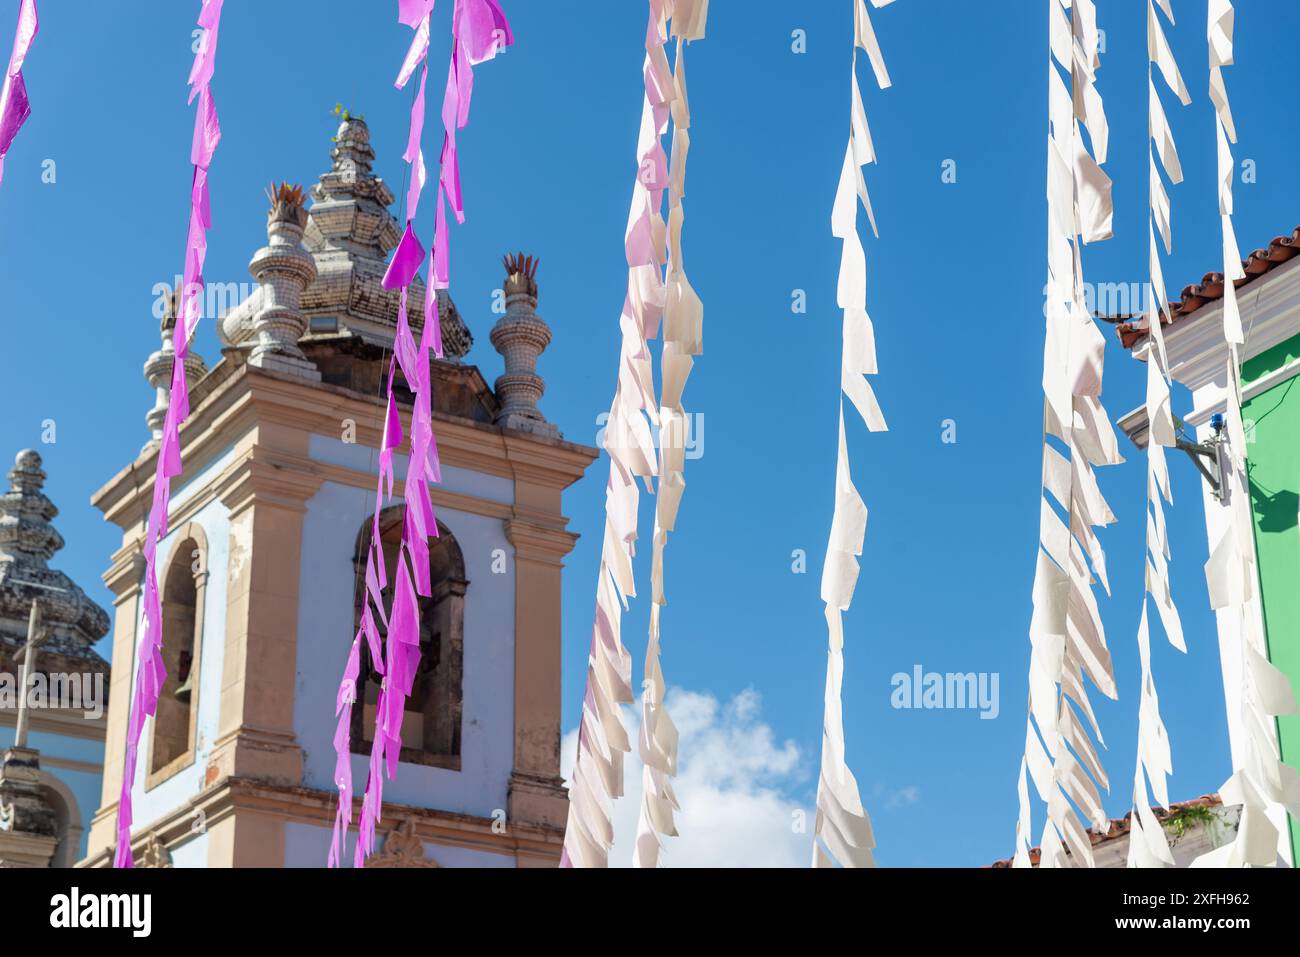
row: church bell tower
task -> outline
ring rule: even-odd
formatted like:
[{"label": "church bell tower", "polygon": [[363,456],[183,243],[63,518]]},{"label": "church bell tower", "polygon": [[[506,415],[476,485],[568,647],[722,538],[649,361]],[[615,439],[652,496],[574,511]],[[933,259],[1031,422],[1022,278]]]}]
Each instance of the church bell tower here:
[{"label": "church bell tower", "polygon": [[[271,190],[267,244],[250,257],[254,292],[217,319],[222,358],[191,384],[190,414],[181,431],[185,469],[172,488],[169,533],[157,549],[168,679],[141,739],[132,840],[136,863],[157,866],[324,866],[338,792],[334,782],[335,692],[357,626],[385,412],[384,389],[399,304],[397,291],[382,288],[386,259],[401,237],[388,186],[371,172],[374,155],[365,121],[351,116],[337,130],[330,166],[307,195],[288,185]],[[597,450],[566,441],[536,406],[543,385],[534,365],[551,332],[536,311],[535,265],[504,278],[514,300],[508,328],[491,338],[506,354],[507,373],[493,389],[467,357],[474,339],[447,292],[436,293],[446,358],[431,360],[436,432],[444,480],[431,488],[440,534],[429,543],[433,593],[421,606],[421,662],[406,712],[398,774],[385,784],[380,846],[366,866],[554,866],[559,856],[568,803],[560,775],[561,568],[576,539],[562,511],[562,492],[583,476]],[[111,864],[142,595],[142,542],[158,445],[154,440],[94,496],[94,503],[124,534],[105,577],[116,598],[103,798],[90,831],[88,865]],[[379,680],[365,661],[352,730],[353,780],[364,783]],[[401,533],[405,458],[397,456],[394,496],[380,504],[379,532],[393,553]],[[159,396],[148,421],[153,425],[167,404],[168,355],[160,351],[145,369]],[[426,291],[418,281],[410,290],[408,313],[419,337]]]}]

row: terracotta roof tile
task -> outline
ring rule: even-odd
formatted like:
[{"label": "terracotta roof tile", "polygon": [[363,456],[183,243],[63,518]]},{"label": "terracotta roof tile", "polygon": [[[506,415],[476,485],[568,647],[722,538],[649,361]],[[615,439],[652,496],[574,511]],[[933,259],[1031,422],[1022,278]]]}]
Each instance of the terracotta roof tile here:
[{"label": "terracotta roof tile", "polygon": [[[1109,830],[1103,834],[1092,828],[1086,829],[1092,848],[1127,835],[1131,827],[1131,812],[1125,816],[1109,820]],[[1212,807],[1221,805],[1221,799],[1216,793],[1185,801],[1172,803],[1167,811],[1164,807],[1154,806],[1152,810],[1158,820],[1163,821],[1178,811],[1194,807]],[[1013,857],[993,862],[989,867],[996,869],[1012,867]],[[1029,851],[1031,863],[1036,866],[1040,863],[1041,849],[1036,847]]]},{"label": "terracotta roof tile", "polygon": [[[1278,236],[1272,240],[1267,248],[1254,250],[1242,263],[1245,277],[1234,284],[1239,289],[1281,264],[1300,254],[1300,226],[1290,234]],[[1205,274],[1200,284],[1189,285],[1183,289],[1180,301],[1168,303],[1173,324],[1186,318],[1208,303],[1222,299],[1224,291],[1224,276],[1219,271]],[[1124,347],[1130,349],[1147,337],[1143,317],[1127,316],[1101,317],[1117,324],[1117,332]],[[1172,323],[1162,317],[1162,322],[1167,326]]]}]

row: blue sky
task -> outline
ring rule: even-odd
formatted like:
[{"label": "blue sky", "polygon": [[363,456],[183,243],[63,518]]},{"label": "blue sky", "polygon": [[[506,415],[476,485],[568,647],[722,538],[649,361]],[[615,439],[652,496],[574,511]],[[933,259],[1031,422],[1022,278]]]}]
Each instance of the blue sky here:
[{"label": "blue sky", "polygon": [[[872,380],[892,431],[874,436],[849,423],[852,471],[871,512],[855,606],[846,618],[848,756],[875,822],[881,863],[889,865],[982,865],[1012,852],[1027,683],[1029,599],[1037,533],[1045,218],[1046,4],[904,0],[872,15],[895,86],[879,92],[864,61],[859,74],[880,162],[866,171],[882,238],[864,235],[881,373]],[[716,702],[780,753],[745,784],[809,807],[818,761],[826,637],[817,585],[832,505],[840,318],[833,299],[840,252],[828,220],[848,128],[851,3],[713,0],[707,38],[688,53],[694,126],[687,179],[685,262],[706,307],[705,350],[686,389],[686,408],[703,416],[703,457],[687,462],[687,491],[668,553],[663,663],[670,683]],[[187,211],[192,114],[184,99],[196,2],[47,3],[25,73],[34,113],[10,152],[0,193],[0,261],[3,265],[0,454],[39,447],[68,546],[56,562],[105,606],[112,603],[99,578],[120,538],[88,500],[142,445],[151,394],[139,369],[158,342],[152,288],[180,271]],[[540,366],[549,386],[542,407],[570,439],[591,444],[612,392],[625,278],[622,239],[635,164],[646,5],[638,0],[506,0],[518,45],[477,72],[472,123],[460,140],[468,223],[453,230],[453,295],[478,341],[470,356],[491,382],[502,363],[487,341],[503,251],[521,249],[541,256],[541,310],[556,335]],[[273,178],[310,183],[326,168],[336,101],[368,118],[384,178],[400,186],[408,97],[391,86],[409,37],[392,3],[276,2],[226,4],[214,88],[225,134],[213,166],[209,281],[246,282],[250,254],[265,241],[262,188]],[[1215,790],[1230,771],[1217,647],[1201,569],[1207,549],[1196,475],[1180,456],[1173,466],[1172,579],[1191,649],[1185,658],[1158,640],[1153,664],[1173,747],[1175,800]],[[1246,252],[1300,222],[1299,138],[1285,90],[1300,14],[1293,4],[1239,4],[1236,57],[1226,75],[1241,140],[1235,155],[1255,162],[1257,182],[1237,185],[1237,233]],[[1098,0],[1106,47],[1099,84],[1110,119],[1116,238],[1084,252],[1089,282],[1146,280],[1145,3]],[[1103,532],[1114,596],[1100,599],[1122,700],[1093,699],[1106,739],[1112,816],[1127,810],[1134,757],[1138,668],[1134,636],[1142,590],[1143,459],[1121,438],[1129,463],[1100,473],[1119,524]],[[1172,191],[1176,251],[1164,267],[1171,294],[1218,266],[1219,242],[1203,2],[1174,0],[1179,25],[1167,31],[1194,100],[1188,109],[1165,97],[1187,179]],[[565,498],[579,542],[565,573],[565,729],[577,723],[594,592],[605,463]],[[889,678],[918,664],[927,670],[999,673],[1001,712],[894,710]],[[1143,370],[1110,340],[1104,401],[1113,420],[1142,402]],[[624,620],[640,679],[646,598]],[[448,0],[435,13],[433,64],[445,63]],[[219,355],[210,322],[196,344],[211,364]],[[807,551],[807,574],[792,573],[792,550]],[[649,499],[639,577],[648,574]],[[943,419],[956,420],[957,443],[941,442]],[[55,420],[57,442],[41,445],[43,420]],[[807,292],[807,314],[791,313],[795,289]],[[792,52],[793,30],[806,30],[806,53]],[[941,182],[944,160],[956,161],[957,182]],[[17,3],[4,0],[0,20],[8,31]],[[44,160],[56,161],[57,181],[42,183]]]}]

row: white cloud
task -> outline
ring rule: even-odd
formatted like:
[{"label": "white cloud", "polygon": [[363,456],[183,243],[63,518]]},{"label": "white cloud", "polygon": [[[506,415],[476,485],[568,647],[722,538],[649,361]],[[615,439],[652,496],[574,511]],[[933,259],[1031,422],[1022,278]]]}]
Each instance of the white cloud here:
[{"label": "white cloud", "polygon": [[[724,707],[713,695],[670,688],[666,706],[680,732],[678,775],[672,784],[683,811],[676,816],[679,837],[667,839],[660,864],[666,867],[807,867],[811,852],[813,781],[793,740],[777,743],[773,729],[761,719],[761,697],[752,688],[735,695]],[[640,804],[642,765],[635,751],[640,714],[639,705],[623,710],[634,748],[625,763],[625,796],[615,802],[615,842],[610,866],[630,866]],[[563,774],[570,775],[576,748],[577,728],[566,734],[563,744]],[[796,830],[796,815],[803,824]]]},{"label": "white cloud", "polygon": [[873,790],[873,795],[879,798],[886,809],[895,809],[914,804],[920,799],[920,788],[916,785],[910,785],[894,789],[890,789],[878,784]]}]

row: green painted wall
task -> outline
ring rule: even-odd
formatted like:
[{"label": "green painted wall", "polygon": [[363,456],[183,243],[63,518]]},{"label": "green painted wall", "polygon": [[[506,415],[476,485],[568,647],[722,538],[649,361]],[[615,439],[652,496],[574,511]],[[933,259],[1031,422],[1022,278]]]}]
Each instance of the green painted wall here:
[{"label": "green painted wall", "polygon": [[[1300,494],[1300,376],[1293,375],[1243,404],[1243,418],[1247,426],[1249,473],[1264,613],[1270,660],[1290,678],[1294,687],[1300,692],[1300,528],[1298,524]],[[1247,384],[1283,367],[1300,356],[1300,334],[1243,364],[1243,381]],[[1300,716],[1283,716],[1278,722],[1283,761],[1300,769]],[[1293,861],[1300,843],[1300,825],[1291,821],[1291,840]]]}]

